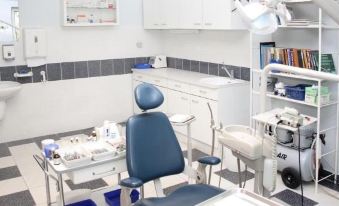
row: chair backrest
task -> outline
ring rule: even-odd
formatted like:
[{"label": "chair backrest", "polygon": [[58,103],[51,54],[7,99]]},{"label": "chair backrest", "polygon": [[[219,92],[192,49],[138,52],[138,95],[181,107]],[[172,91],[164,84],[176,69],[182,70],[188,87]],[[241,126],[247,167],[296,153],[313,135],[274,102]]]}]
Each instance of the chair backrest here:
[{"label": "chair backrest", "polygon": [[[165,114],[160,112],[147,112],[130,117],[126,126],[126,140],[127,164],[129,175],[141,179],[144,183],[162,177],[182,173],[185,166],[183,155],[178,141],[171,124]],[[139,107],[144,110],[156,108],[161,105],[163,101],[163,97],[160,91],[154,86],[146,84],[142,84],[137,87],[135,91],[135,98]],[[146,102],[144,96],[151,96],[154,98],[149,98]],[[143,92],[147,92],[148,94],[143,95]]]}]

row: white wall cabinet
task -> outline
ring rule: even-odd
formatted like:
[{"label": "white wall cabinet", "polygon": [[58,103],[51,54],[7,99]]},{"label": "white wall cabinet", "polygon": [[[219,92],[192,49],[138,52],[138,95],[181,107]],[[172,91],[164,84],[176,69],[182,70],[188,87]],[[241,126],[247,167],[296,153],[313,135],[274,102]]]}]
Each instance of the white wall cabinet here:
[{"label": "white wall cabinet", "polygon": [[144,29],[197,29],[216,30],[239,29],[243,29],[245,28],[237,12],[234,12],[234,0],[143,0],[144,16]]}]

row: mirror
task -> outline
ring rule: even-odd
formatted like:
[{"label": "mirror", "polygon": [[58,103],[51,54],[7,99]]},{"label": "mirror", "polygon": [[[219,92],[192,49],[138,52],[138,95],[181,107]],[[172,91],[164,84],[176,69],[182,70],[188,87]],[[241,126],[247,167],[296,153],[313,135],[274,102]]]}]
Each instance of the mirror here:
[{"label": "mirror", "polygon": [[0,42],[5,42],[3,43],[9,42],[13,42],[17,41],[20,37],[19,20],[19,15],[18,0],[0,0]]}]

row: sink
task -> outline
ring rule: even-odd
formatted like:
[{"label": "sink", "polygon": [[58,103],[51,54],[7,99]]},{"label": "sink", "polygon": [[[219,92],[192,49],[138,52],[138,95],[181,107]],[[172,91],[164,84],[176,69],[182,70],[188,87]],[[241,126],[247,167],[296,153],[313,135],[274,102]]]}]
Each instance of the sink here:
[{"label": "sink", "polygon": [[18,93],[21,89],[21,84],[17,82],[9,81],[0,81],[0,101],[4,101],[12,97]]},{"label": "sink", "polygon": [[20,91],[22,86],[21,85],[20,83],[11,81],[0,81],[0,119],[1,121],[4,117],[6,105],[6,100],[14,96]]},{"label": "sink", "polygon": [[200,82],[208,85],[215,86],[224,86],[230,84],[238,83],[239,81],[237,80],[224,77],[206,77],[208,78],[203,78],[198,81]]}]

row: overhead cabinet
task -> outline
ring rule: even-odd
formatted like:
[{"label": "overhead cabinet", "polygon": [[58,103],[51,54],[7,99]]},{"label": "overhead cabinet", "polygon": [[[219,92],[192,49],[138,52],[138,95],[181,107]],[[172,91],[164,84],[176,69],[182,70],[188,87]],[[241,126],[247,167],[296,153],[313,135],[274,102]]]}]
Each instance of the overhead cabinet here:
[{"label": "overhead cabinet", "polygon": [[238,14],[234,10],[234,0],[143,0],[144,26],[145,29],[200,29],[215,30],[238,29],[243,29],[245,28]]}]

